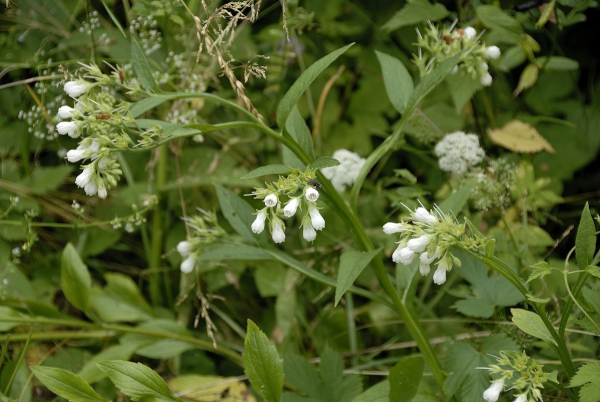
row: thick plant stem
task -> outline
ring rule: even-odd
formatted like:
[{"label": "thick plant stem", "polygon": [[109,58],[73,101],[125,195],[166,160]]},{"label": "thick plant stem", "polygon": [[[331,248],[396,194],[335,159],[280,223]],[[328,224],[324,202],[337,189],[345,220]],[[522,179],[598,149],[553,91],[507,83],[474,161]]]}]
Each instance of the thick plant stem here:
[{"label": "thick plant stem", "polygon": [[[160,206],[154,210],[153,215],[151,239],[151,259],[148,264],[151,270],[150,277],[150,294],[153,304],[157,306],[162,304],[161,281],[161,276],[160,272],[163,241],[163,216]],[[167,182],[167,162],[168,154],[166,145],[159,147],[158,162],[156,168],[156,173],[155,193],[156,197],[160,196],[159,189]],[[158,200],[160,205],[160,197]]]},{"label": "thick plant stem", "polygon": [[489,257],[465,248],[461,248],[475,258],[481,261],[491,268],[495,270],[507,279],[523,294],[535,311],[540,317],[556,344],[549,344],[557,354],[562,363],[568,378],[572,378],[575,374],[575,369],[564,340],[556,330],[550,321],[546,313],[543,305],[532,301],[527,297],[531,294],[523,284],[519,276],[506,264],[496,257]]}]

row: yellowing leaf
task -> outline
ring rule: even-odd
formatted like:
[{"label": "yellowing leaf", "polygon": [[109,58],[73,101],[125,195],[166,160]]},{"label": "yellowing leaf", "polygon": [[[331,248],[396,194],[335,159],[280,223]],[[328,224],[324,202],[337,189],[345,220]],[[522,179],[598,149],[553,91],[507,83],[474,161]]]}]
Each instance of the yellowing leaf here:
[{"label": "yellowing leaf", "polygon": [[554,147],[532,126],[519,120],[514,120],[497,129],[488,129],[488,135],[492,142],[514,152],[523,153],[536,153],[544,150],[550,153],[555,153]]},{"label": "yellowing leaf", "polygon": [[168,381],[169,388],[179,397],[187,401],[200,402],[236,402],[241,401],[256,402],[256,398],[249,392],[245,383],[234,377],[229,378],[209,375],[199,375],[191,374],[176,377]]}]

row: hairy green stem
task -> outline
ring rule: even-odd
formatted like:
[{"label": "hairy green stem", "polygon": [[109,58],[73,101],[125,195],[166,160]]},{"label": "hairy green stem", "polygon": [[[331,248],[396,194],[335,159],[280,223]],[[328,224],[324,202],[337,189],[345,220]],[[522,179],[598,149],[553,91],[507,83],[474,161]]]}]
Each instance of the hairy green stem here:
[{"label": "hairy green stem", "polygon": [[574,298],[576,298],[581,290],[589,275],[588,273],[581,273],[578,277],[577,281],[571,293],[573,297],[568,299],[563,309],[563,315],[560,322],[558,332],[561,339],[565,340],[565,332],[568,321],[571,314],[570,313],[573,307],[574,302]]},{"label": "hairy green stem", "polygon": [[[148,262],[151,269],[150,278],[150,293],[152,302],[156,306],[162,305],[161,280],[161,260],[163,241],[164,237],[163,232],[163,216],[160,206],[160,198],[159,201],[159,207],[154,210],[152,221],[151,244],[151,258]],[[167,161],[168,155],[166,146],[159,147],[158,161],[155,172],[156,182],[154,188],[156,197],[160,196],[158,189],[162,187],[167,181]]]}]

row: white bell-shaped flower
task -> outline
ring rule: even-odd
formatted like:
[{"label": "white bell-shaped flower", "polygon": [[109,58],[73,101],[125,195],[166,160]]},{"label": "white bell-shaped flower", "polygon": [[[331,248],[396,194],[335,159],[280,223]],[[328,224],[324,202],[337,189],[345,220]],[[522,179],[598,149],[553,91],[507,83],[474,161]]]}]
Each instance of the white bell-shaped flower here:
[{"label": "white bell-shaped flower", "polygon": [[312,206],[309,209],[310,218],[312,223],[313,228],[316,230],[322,230],[325,226],[325,221],[323,217],[321,215],[316,207]]},{"label": "white bell-shaped flower", "polygon": [[264,202],[266,206],[271,208],[276,206],[278,202],[278,199],[276,195],[274,194],[269,194],[264,198]]},{"label": "white bell-shaped flower", "polygon": [[267,215],[264,209],[260,211],[259,212],[251,226],[253,233],[259,234],[263,232],[265,225],[265,221],[267,217]]},{"label": "white bell-shaped flower", "polygon": [[483,396],[484,400],[487,402],[497,402],[504,385],[502,380],[498,380],[500,381],[494,381],[490,387],[484,391]]},{"label": "white bell-shaped flower", "polygon": [[489,58],[493,59],[497,59],[500,57],[501,53],[500,49],[496,46],[489,46],[485,51],[485,53]]},{"label": "white bell-shaped flower", "polygon": [[419,236],[421,237],[411,239],[408,241],[407,246],[409,249],[416,253],[420,253],[424,251],[430,241],[430,236],[426,235]]},{"label": "white bell-shaped flower", "polygon": [[493,80],[491,74],[487,73],[485,73],[480,79],[481,84],[485,86],[489,86],[492,84]]},{"label": "white bell-shaped flower", "polygon": [[317,201],[319,197],[319,193],[315,188],[308,186],[307,188],[306,186],[305,196],[308,202],[315,202]]},{"label": "white bell-shaped flower", "polygon": [[93,165],[88,165],[90,166],[85,167],[82,173],[78,175],[75,181],[76,185],[80,187],[85,187],[90,181],[95,171],[93,167]]},{"label": "white bell-shaped flower", "polygon": [[66,105],[59,107],[57,114],[62,120],[73,118],[76,112],[76,109]]},{"label": "white bell-shaped flower", "polygon": [[384,223],[383,230],[385,234],[389,234],[400,233],[406,230],[406,229],[403,223],[399,223],[389,222],[385,224]]},{"label": "white bell-shaped flower", "polygon": [[71,138],[76,138],[80,135],[78,126],[75,122],[69,121],[70,122],[65,121],[57,124],[56,128],[59,134],[63,135],[68,134]]},{"label": "white bell-shaped flower", "polygon": [[75,163],[82,160],[86,158],[86,153],[87,153],[85,149],[76,149],[74,150],[69,150],[67,153],[67,160],[71,163]]},{"label": "white bell-shaped flower", "polygon": [[188,256],[181,264],[180,267],[181,272],[184,273],[190,273],[193,271],[195,264],[195,260],[192,256]]},{"label": "white bell-shaped flower", "polygon": [[186,240],[187,241],[182,241],[177,244],[177,250],[182,257],[186,257],[190,254],[191,250],[191,244],[190,242]]},{"label": "white bell-shaped flower", "polygon": [[98,194],[99,198],[104,199],[107,197],[107,189],[105,184],[103,180],[99,179],[98,182]]},{"label": "white bell-shaped flower", "polygon": [[84,186],[84,190],[85,192],[88,196],[92,196],[96,194],[98,190],[97,182],[95,177],[92,177],[88,183]]},{"label": "white bell-shaped flower", "polygon": [[292,198],[286,205],[284,209],[284,215],[289,218],[295,215],[299,205],[299,199],[297,198]]},{"label": "white bell-shaped flower", "polygon": [[467,39],[471,39],[475,38],[476,34],[476,30],[472,27],[468,27],[464,29],[464,31],[463,36]]},{"label": "white bell-shaped flower", "polygon": [[306,241],[310,242],[314,241],[317,235],[316,231],[315,230],[312,225],[310,218],[306,217],[303,220],[302,224],[303,230],[303,237]]},{"label": "white bell-shaped flower", "polygon": [[64,90],[70,97],[75,98],[79,97],[80,96],[84,93],[85,93],[88,87],[87,85],[81,82],[74,81],[70,81],[64,84]]},{"label": "white bell-shaped flower", "polygon": [[432,223],[437,222],[437,218],[429,213],[426,209],[422,207],[418,207],[415,211],[413,215],[416,220],[426,223]]},{"label": "white bell-shaped flower", "polygon": [[284,242],[286,237],[285,235],[283,222],[281,220],[277,219],[273,221],[272,230],[272,238],[274,242],[279,244],[280,243]]}]

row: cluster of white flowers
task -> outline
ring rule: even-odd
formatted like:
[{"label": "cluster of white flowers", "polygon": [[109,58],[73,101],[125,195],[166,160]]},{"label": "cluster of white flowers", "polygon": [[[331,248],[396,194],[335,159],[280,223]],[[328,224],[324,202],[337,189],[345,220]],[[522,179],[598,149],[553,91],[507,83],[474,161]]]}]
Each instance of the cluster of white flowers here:
[{"label": "cluster of white flowers", "polygon": [[287,218],[293,217],[302,203],[306,203],[307,209],[307,213],[302,220],[303,235],[304,239],[310,242],[314,241],[317,235],[316,230],[322,230],[325,226],[325,221],[318,209],[317,202],[320,193],[313,186],[306,186],[303,191],[304,197],[301,196],[291,197],[282,210],[277,193],[269,193],[262,199],[265,204],[265,208],[257,211],[256,218],[250,227],[254,233],[259,234],[263,232],[267,218],[270,218],[270,227],[272,238],[275,243],[281,243],[285,241],[285,224],[279,216],[283,210],[283,215]]},{"label": "cluster of white flowers", "polygon": [[192,230],[192,234],[185,240],[178,243],[176,247],[177,251],[183,259],[180,265],[180,269],[182,273],[191,273],[196,265],[196,258],[201,255],[205,246],[212,243],[219,238],[223,236],[225,232],[218,224],[216,214],[200,209],[201,214],[192,216],[183,219],[188,227]]},{"label": "cluster of white flowers", "polygon": [[339,161],[340,165],[324,168],[321,171],[325,177],[329,179],[338,192],[343,192],[348,187],[352,186],[356,180],[360,171],[365,164],[366,160],[355,153],[344,149],[340,149],[334,152],[333,157]]},{"label": "cluster of white flowers", "polygon": [[466,134],[462,131],[458,131],[453,133],[445,135],[434,148],[435,155],[439,158],[439,168],[445,171],[454,173],[458,175],[462,175],[466,173],[469,167],[479,164],[485,156],[485,151],[480,147],[478,137],[474,134]]},{"label": "cluster of white flowers", "polygon": [[417,256],[420,261],[419,270],[424,277],[430,273],[432,264],[437,260],[437,267],[433,277],[433,282],[441,286],[446,280],[446,275],[454,265],[460,266],[460,260],[450,252],[450,247],[458,243],[458,239],[464,232],[464,225],[459,225],[450,217],[445,215],[438,209],[434,212],[427,211],[424,207],[418,207],[415,211],[411,211],[412,223],[400,222],[401,223],[388,222],[383,227],[384,233],[389,234],[401,233],[401,239],[392,255],[392,260],[396,263],[410,265]]}]

